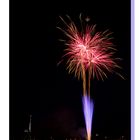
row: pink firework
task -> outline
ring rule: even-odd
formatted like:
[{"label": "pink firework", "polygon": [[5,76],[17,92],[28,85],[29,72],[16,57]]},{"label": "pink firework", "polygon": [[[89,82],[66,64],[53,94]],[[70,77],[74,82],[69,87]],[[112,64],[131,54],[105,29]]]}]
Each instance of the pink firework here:
[{"label": "pink firework", "polygon": [[[82,32],[81,30],[80,32],[74,23],[70,18],[71,17],[67,16],[70,21],[69,25],[60,17],[66,26],[66,30],[63,29],[58,27],[68,38],[69,39],[65,41],[66,43],[64,44],[68,47],[65,49],[65,53],[64,57],[67,57],[67,68],[69,71],[69,73],[73,73],[73,71],[78,78],[82,77],[83,83],[83,108],[85,119],[87,134],[87,140],[91,140],[91,128],[92,124],[93,106],[94,106],[92,100],[90,100],[90,84],[91,76],[93,77],[97,76],[97,79],[103,79],[105,76],[107,79],[107,72],[114,72],[119,75],[115,70],[117,68],[121,68],[117,65],[116,60],[119,58],[114,58],[114,54],[116,50],[116,49],[113,48],[114,46],[112,42],[112,38],[110,37],[111,33],[107,30],[103,32],[95,32],[95,26],[89,25],[88,24],[83,27],[82,25]],[[87,23],[91,19],[87,18],[86,18]],[[81,21],[81,26],[82,22],[83,21]],[[88,77],[88,82],[87,80]]]},{"label": "pink firework", "polygon": [[68,38],[68,40],[66,42],[67,48],[65,49],[66,53],[64,56],[68,58],[67,63],[67,69],[69,69],[69,73],[75,73],[75,76],[78,76],[79,79],[81,75],[83,78],[83,68],[85,72],[88,71],[89,71],[91,78],[91,75],[96,76],[99,80],[101,77],[102,81],[105,76],[107,78],[106,72],[114,72],[115,68],[119,68],[119,67],[116,62],[116,60],[119,58],[115,58],[113,57],[116,50],[112,42],[112,38],[110,36],[112,33],[107,30],[103,32],[95,32],[95,26],[85,25],[85,28],[82,27],[82,31],[80,32],[75,25],[73,21],[70,20],[70,23],[68,24],[61,18],[62,21],[66,24],[67,28],[66,30],[62,30],[64,29],[58,27],[59,29],[63,31]]}]

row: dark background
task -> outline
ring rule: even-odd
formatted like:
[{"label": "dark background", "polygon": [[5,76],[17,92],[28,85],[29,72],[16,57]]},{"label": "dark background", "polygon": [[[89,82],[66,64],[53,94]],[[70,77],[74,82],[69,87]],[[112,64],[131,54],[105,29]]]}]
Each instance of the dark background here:
[{"label": "dark background", "polygon": [[57,63],[60,61],[63,54],[64,44],[58,41],[59,38],[63,38],[65,36],[55,27],[60,25],[63,26],[60,22],[59,16],[65,17],[67,13],[77,24],[79,21],[79,14],[82,13],[89,16],[92,24],[97,24],[97,30],[101,31],[102,30],[109,29],[114,33],[113,35],[115,39],[114,42],[118,50],[117,55],[123,59],[119,64],[124,68],[120,71],[126,80],[123,80],[115,75],[109,75],[109,78],[105,82],[94,80],[91,83],[91,95],[94,100],[95,107],[93,119],[93,127],[92,131],[93,138],[97,132],[102,136],[118,137],[121,135],[125,135],[129,140],[130,136],[130,59],[130,1],[126,0],[108,0],[106,1],[102,0],[94,1],[96,0],[76,1],[46,1],[48,2],[40,1],[31,1],[23,0],[25,1],[11,0],[10,3],[10,140],[22,140],[24,136],[24,130],[28,128],[29,119],[29,115],[32,114],[32,135],[41,140],[51,136],[55,137],[76,136],[83,136],[85,132],[85,127],[82,109],[81,94],[82,96],[82,81],[78,81],[73,75],[69,75],[64,64],[57,66]]}]

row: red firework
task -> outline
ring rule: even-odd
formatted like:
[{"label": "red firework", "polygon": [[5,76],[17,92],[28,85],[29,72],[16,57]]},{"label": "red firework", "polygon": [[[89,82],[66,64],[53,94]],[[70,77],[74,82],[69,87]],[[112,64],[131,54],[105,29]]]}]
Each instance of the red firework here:
[{"label": "red firework", "polygon": [[[93,104],[91,100],[90,99],[90,84],[91,76],[95,77],[96,76],[99,80],[101,77],[102,81],[105,76],[107,79],[107,72],[114,72],[118,74],[119,75],[115,70],[117,68],[121,68],[117,65],[116,60],[119,58],[114,58],[114,54],[116,50],[112,42],[112,38],[110,36],[112,33],[107,30],[103,32],[95,32],[95,25],[93,26],[88,25],[88,24],[83,27],[82,25],[82,32],[81,30],[80,32],[74,23],[70,18],[71,17],[67,16],[70,21],[69,25],[60,17],[66,26],[66,30],[63,29],[58,27],[61,31],[63,31],[68,38],[69,39],[65,41],[66,43],[64,44],[68,47],[65,49],[65,53],[64,57],[67,57],[67,68],[69,71],[69,73],[75,73],[75,76],[78,76],[78,78],[82,77],[83,83],[83,103],[85,119],[86,123],[87,135],[87,140],[91,140],[91,128],[92,122]],[[87,23],[91,19],[87,18],[86,18]],[[86,90],[86,84],[88,85],[88,90]],[[85,82],[88,76],[88,83]],[[81,21],[81,16],[80,19]],[[87,95],[88,92],[88,97]]]},{"label": "red firework", "polygon": [[103,79],[105,76],[107,79],[107,72],[115,72],[115,68],[121,68],[117,65],[116,60],[119,58],[114,58],[114,54],[116,50],[112,42],[112,38],[110,36],[112,33],[107,30],[103,32],[95,32],[95,24],[94,26],[86,25],[84,29],[82,26],[82,30],[80,33],[77,28],[73,21],[68,17],[70,19],[70,23],[68,24],[60,17],[67,27],[67,29],[66,30],[62,30],[64,29],[58,27],[59,29],[63,31],[68,38],[68,40],[66,42],[67,48],[65,49],[66,53],[64,56],[68,58],[67,61],[67,69],[69,69],[69,73],[70,73],[74,72],[76,77],[77,75],[79,79],[81,75],[83,78],[83,70],[86,71],[88,70],[90,74],[89,74],[91,78],[91,74],[92,75],[97,77],[97,79]]}]

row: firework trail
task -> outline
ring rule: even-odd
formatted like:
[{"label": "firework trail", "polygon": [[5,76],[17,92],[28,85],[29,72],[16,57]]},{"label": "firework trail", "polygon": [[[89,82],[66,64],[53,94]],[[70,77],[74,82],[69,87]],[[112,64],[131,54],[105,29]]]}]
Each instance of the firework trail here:
[{"label": "firework trail", "polygon": [[89,96],[83,96],[83,100],[82,98],[83,104],[83,108],[85,120],[87,133],[87,140],[90,140],[91,139],[91,135],[92,121],[93,112],[94,106],[93,102],[90,98]]},{"label": "firework trail", "polygon": [[67,58],[67,63],[66,61],[68,72],[70,73],[74,73],[74,75],[79,78],[78,79],[82,78],[83,82],[83,108],[84,112],[87,131],[87,134],[88,140],[90,140],[91,134],[91,126],[93,110],[93,103],[91,99],[90,101],[90,79],[96,77],[99,81],[99,79],[104,80],[104,78],[107,78],[107,74],[110,73],[115,73],[121,77],[123,78],[120,74],[116,72],[116,69],[121,67],[119,67],[116,62],[120,59],[118,58],[114,58],[114,54],[116,51],[112,42],[112,32],[109,32],[109,30],[105,30],[104,32],[97,32],[95,31],[96,25],[89,25],[88,22],[91,19],[87,18],[85,19],[86,23],[83,26],[83,22],[80,14],[81,30],[74,23],[69,16],[67,16],[68,22],[66,22],[61,16],[60,18],[63,22],[65,24],[66,28],[63,29],[59,27],[56,27],[59,29],[67,36],[67,40],[61,40],[64,41],[67,48],[65,49],[65,53],[63,57],[63,58]]}]

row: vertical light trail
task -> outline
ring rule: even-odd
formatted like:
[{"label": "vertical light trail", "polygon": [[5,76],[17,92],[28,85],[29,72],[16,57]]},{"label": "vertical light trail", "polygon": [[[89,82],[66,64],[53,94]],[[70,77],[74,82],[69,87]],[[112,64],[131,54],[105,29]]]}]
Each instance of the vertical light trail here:
[{"label": "vertical light trail", "polygon": [[83,96],[82,100],[83,102],[83,108],[85,121],[86,125],[87,135],[87,140],[91,140],[91,136],[92,124],[92,118],[94,109],[94,105],[92,100],[91,100],[89,96],[85,95],[87,96]]}]

